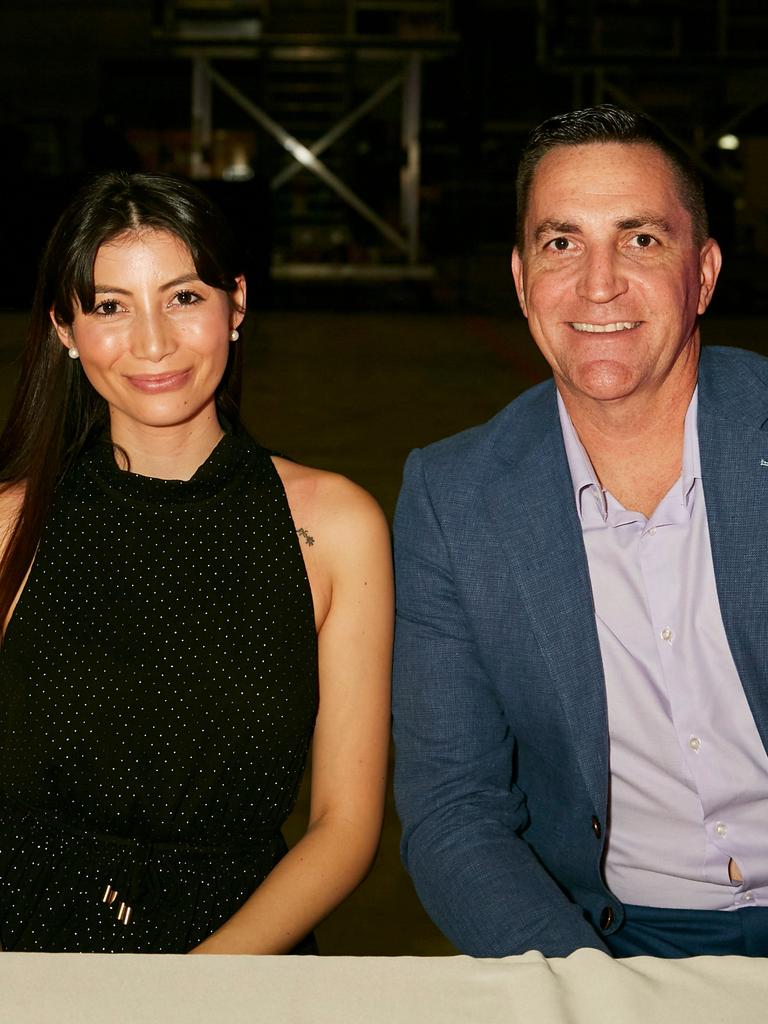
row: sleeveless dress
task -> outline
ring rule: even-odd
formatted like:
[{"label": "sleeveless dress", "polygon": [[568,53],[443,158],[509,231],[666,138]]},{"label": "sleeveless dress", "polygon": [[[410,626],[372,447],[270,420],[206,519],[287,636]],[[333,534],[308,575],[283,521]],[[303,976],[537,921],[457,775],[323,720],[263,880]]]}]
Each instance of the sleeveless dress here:
[{"label": "sleeveless dress", "polygon": [[282,485],[268,453],[244,434],[226,435],[189,482],[164,481],[119,470],[109,443],[101,442],[86,452],[62,481],[29,579],[11,621],[0,657],[0,939],[5,950],[184,953],[208,936],[243,903],[287,850],[279,829],[294,806],[317,711],[317,652],[312,600],[299,543]]}]

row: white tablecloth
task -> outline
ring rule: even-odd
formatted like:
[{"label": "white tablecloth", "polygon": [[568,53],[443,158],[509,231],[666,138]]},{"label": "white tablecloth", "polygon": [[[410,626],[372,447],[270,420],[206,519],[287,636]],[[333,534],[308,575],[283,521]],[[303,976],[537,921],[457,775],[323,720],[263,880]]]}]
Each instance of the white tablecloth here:
[{"label": "white tablecloth", "polygon": [[768,960],[706,957],[669,961],[643,957],[616,961],[597,951],[583,949],[565,959],[546,959],[537,953],[501,960],[476,960],[466,957],[425,958],[273,957],[209,957],[0,953],[0,1020],[5,1024],[230,1024],[304,1024],[388,1024],[406,1022],[417,1024],[523,1024],[658,1024],[663,1021],[690,1024],[766,1024],[768,1020]]}]

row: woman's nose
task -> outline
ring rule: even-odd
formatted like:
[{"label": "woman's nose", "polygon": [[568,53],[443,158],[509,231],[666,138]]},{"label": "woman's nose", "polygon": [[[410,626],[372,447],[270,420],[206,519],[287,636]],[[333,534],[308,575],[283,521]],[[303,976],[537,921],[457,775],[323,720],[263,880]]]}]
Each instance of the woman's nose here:
[{"label": "woman's nose", "polygon": [[151,313],[146,315],[138,317],[135,324],[131,347],[134,356],[152,361],[159,361],[176,349],[176,345],[171,325],[166,322],[163,317]]}]

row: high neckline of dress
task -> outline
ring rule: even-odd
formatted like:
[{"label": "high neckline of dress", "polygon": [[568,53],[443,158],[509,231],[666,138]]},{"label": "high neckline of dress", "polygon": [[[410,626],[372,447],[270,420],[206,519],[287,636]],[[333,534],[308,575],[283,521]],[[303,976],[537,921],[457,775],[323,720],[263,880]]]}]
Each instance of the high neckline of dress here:
[{"label": "high neckline of dress", "polygon": [[84,456],[85,467],[104,486],[119,493],[124,499],[155,504],[182,504],[207,500],[219,494],[234,480],[243,464],[246,445],[238,435],[226,432],[207,458],[198,468],[189,480],[170,480],[141,475],[119,467],[115,461],[113,447],[109,438],[102,438]]}]

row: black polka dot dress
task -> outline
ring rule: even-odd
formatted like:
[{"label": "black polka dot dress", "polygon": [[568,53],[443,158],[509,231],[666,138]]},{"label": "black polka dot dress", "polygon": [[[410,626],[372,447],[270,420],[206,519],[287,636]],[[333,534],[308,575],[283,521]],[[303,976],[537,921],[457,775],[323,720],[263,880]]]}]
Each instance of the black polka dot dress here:
[{"label": "black polka dot dress", "polygon": [[280,828],[294,805],[317,712],[317,652],[311,595],[299,544],[282,485],[267,452],[243,434],[226,436],[189,482],[150,479],[117,469],[110,444],[100,443],[84,454],[62,483],[31,574],[12,619],[0,657],[0,937],[5,950],[184,953],[210,934],[245,901],[286,851]]}]

